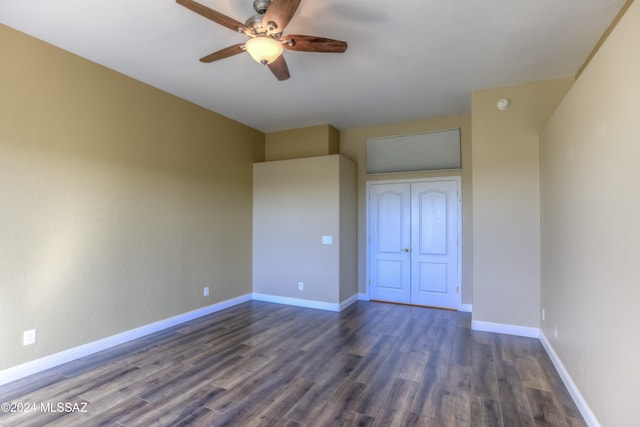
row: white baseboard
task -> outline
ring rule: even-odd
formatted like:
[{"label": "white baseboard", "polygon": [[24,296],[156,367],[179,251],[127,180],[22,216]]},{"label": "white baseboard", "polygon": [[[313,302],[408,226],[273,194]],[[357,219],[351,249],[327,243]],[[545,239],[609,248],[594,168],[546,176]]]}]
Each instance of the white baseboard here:
[{"label": "white baseboard", "polygon": [[16,366],[0,371],[0,385],[2,385],[63,364],[121,344],[192,320],[251,300],[251,293],[241,296],[156,322],[98,340]]},{"label": "white baseboard", "polygon": [[472,304],[460,304],[458,311],[463,312],[472,313]]},{"label": "white baseboard", "polygon": [[359,300],[359,294],[355,294],[340,303],[340,311],[342,311]]},{"label": "white baseboard", "polygon": [[[275,303],[300,307],[324,310],[329,311],[339,312],[343,309],[340,303],[331,303],[313,300],[309,300],[287,297],[265,294],[253,293],[253,300]],[[355,301],[355,300],[348,304],[349,305]]]},{"label": "white baseboard", "polygon": [[356,296],[358,296],[358,300],[369,301],[370,299],[368,294],[364,293],[360,293]]},{"label": "white baseboard", "polygon": [[576,404],[585,421],[589,427],[600,427],[600,424],[575,384],[558,356],[555,352],[551,344],[546,337],[544,333],[540,332],[540,340],[544,348],[560,376],[564,384],[567,388],[573,400]]},{"label": "white baseboard", "polygon": [[533,338],[539,338],[540,334],[540,330],[537,328],[514,325],[504,324],[474,320],[472,320],[471,326],[472,330],[482,331],[505,334]]}]

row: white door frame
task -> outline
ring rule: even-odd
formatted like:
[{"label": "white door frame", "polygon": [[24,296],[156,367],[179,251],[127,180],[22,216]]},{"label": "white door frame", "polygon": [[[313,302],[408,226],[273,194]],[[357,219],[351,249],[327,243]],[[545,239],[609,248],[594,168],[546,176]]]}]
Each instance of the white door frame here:
[{"label": "white door frame", "polygon": [[452,176],[450,177],[438,177],[428,178],[406,179],[376,180],[366,182],[366,234],[365,238],[366,246],[366,275],[365,279],[366,291],[366,296],[368,300],[371,294],[370,285],[370,268],[371,252],[370,237],[371,223],[370,225],[371,208],[370,204],[371,200],[371,185],[410,183],[435,182],[448,181],[455,181],[458,195],[457,224],[458,241],[457,250],[458,263],[457,267],[458,271],[457,285],[460,290],[458,293],[458,310],[463,309],[462,298],[462,209],[462,201],[461,180],[461,176]]}]

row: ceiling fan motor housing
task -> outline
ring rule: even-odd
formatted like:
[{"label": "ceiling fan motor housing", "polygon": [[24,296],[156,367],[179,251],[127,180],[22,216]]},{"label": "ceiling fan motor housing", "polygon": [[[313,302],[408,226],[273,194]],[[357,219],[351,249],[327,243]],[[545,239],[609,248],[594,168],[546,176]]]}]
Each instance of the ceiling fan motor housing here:
[{"label": "ceiling fan motor housing", "polygon": [[267,23],[264,23],[263,20],[265,12],[272,2],[272,0],[254,0],[253,5],[255,10],[257,14],[249,18],[245,23],[245,25],[253,30],[254,34],[261,34],[267,32],[267,31],[272,32],[277,28],[276,24],[271,22]]},{"label": "ceiling fan motor housing", "polygon": [[247,19],[245,23],[246,26],[250,28],[253,32],[254,34],[258,34],[266,32],[266,28],[264,28],[263,23],[263,14],[256,14]]},{"label": "ceiling fan motor housing", "polygon": [[253,5],[254,8],[257,13],[261,15],[264,14],[271,3],[271,0],[254,0]]}]

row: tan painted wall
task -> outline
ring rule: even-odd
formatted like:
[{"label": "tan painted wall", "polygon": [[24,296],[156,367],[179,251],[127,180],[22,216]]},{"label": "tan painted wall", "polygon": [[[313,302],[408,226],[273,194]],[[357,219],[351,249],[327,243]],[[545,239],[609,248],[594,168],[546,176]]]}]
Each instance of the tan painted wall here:
[{"label": "tan painted wall", "polygon": [[[640,295],[640,275],[637,244],[640,240],[640,171],[638,164],[640,157],[640,49],[640,4],[634,2],[574,85],[549,121],[541,138],[542,270],[541,278],[541,300],[547,319],[541,323],[542,330],[602,426],[638,426],[638,384],[640,380],[640,335],[637,330]],[[558,339],[554,334],[557,326]]]},{"label": "tan painted wall", "polygon": [[[264,134],[0,25],[0,192],[0,370],[5,368],[221,301],[251,292],[252,164],[264,158]],[[35,345],[22,347],[22,331],[36,327],[39,339]],[[211,296],[203,298],[203,286],[210,286]]]},{"label": "tan painted wall", "polygon": [[265,158],[267,161],[280,160],[337,154],[339,153],[339,131],[330,125],[326,124],[311,127],[287,130],[278,132],[267,133],[265,140]]},{"label": "tan painted wall", "polygon": [[354,295],[358,294],[357,268],[357,165],[352,160],[340,156],[340,184],[339,205],[340,225],[339,223],[340,277],[340,300],[341,302]]},{"label": "tan painted wall", "polygon": [[[341,281],[356,277],[352,251],[356,244],[348,242],[353,236],[352,232],[341,233],[348,224],[348,215],[355,212],[355,208],[350,208],[342,203],[341,191],[352,192],[353,184],[346,182],[354,177],[355,166],[350,160],[338,155],[331,155],[258,163],[254,165],[253,288],[255,293],[331,303],[341,303]],[[322,245],[322,235],[333,236],[333,245]],[[356,287],[352,284],[345,283],[345,292]],[[304,282],[304,290],[298,290],[298,282]],[[349,274],[349,265],[354,272]]]},{"label": "tan painted wall", "polygon": [[[538,144],[540,131],[573,82],[573,77],[474,92],[472,96],[473,169],[474,291],[473,320],[538,328],[539,324],[540,267],[539,162]],[[511,107],[504,111],[497,109],[496,104],[501,97],[511,99]]]},{"label": "tan painted wall", "polygon": [[[473,267],[472,260],[473,248],[472,209],[473,203],[471,175],[471,119],[469,115],[460,115],[414,121],[346,130],[342,130],[340,148],[342,154],[356,161],[358,166],[358,293],[367,294],[366,277],[366,185],[367,181],[432,177],[441,176],[461,176],[463,197],[462,228],[462,300],[464,304],[471,304],[473,292]],[[366,175],[366,150],[365,143],[367,138],[390,136],[447,129],[461,128],[461,155],[462,171],[370,175]]]}]

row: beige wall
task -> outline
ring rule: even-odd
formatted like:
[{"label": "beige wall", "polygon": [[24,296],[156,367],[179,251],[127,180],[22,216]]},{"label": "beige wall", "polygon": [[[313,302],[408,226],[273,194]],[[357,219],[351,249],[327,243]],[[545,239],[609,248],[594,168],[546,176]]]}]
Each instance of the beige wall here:
[{"label": "beige wall", "polygon": [[[478,321],[537,328],[539,324],[540,272],[539,163],[538,144],[540,131],[572,83],[573,77],[475,92],[472,96],[473,214],[473,253],[474,276],[473,319]],[[511,99],[511,107],[504,111],[497,109],[496,104],[501,97]]]},{"label": "beige wall", "polygon": [[[443,176],[462,176],[462,217],[462,303],[467,304],[472,304],[473,286],[473,266],[472,262],[473,246],[472,214],[471,149],[471,119],[469,115],[459,115],[408,122],[345,130],[341,131],[340,149],[342,154],[356,161],[358,168],[358,291],[363,294],[368,293],[366,283],[366,185],[367,181],[432,177]],[[389,174],[371,175],[366,175],[366,150],[365,143],[367,138],[390,136],[447,129],[461,128],[461,144],[462,170],[445,172]]]},{"label": "beige wall", "polygon": [[[253,289],[255,293],[281,297],[302,299],[336,304],[355,294],[355,265],[353,261],[356,243],[348,241],[355,237],[351,231],[343,228],[349,224],[349,214],[355,214],[355,208],[349,208],[347,198],[355,185],[355,166],[352,161],[339,155],[331,155],[258,163],[254,165],[253,244]],[[333,245],[322,244],[322,236],[333,236]],[[304,282],[304,290],[298,290],[298,282]],[[341,280],[346,280],[343,291]],[[354,290],[347,296],[349,289]]]},{"label": "beige wall", "polygon": [[340,302],[358,294],[357,269],[357,165],[351,160],[341,156],[340,167],[339,221],[340,279]]},{"label": "beige wall", "polygon": [[637,244],[640,240],[640,132],[639,127],[640,107],[640,5],[635,1],[574,85],[547,124],[541,139],[542,268],[541,281],[541,302],[547,316],[540,326],[602,427],[638,425],[638,384],[640,380],[640,338],[637,315],[640,298],[640,275]]},{"label": "beige wall", "polygon": [[[2,62],[0,77],[0,370],[5,368],[221,301],[251,292],[252,164],[264,158],[264,134],[0,25]],[[39,333],[36,345],[22,346],[22,332],[35,327]],[[210,286],[211,296],[203,297],[203,286]]]},{"label": "beige wall", "polygon": [[267,133],[265,139],[265,158],[267,161],[299,158],[337,154],[339,153],[339,139],[340,135],[339,131],[330,125],[326,124],[316,126],[282,131],[278,132]]}]

